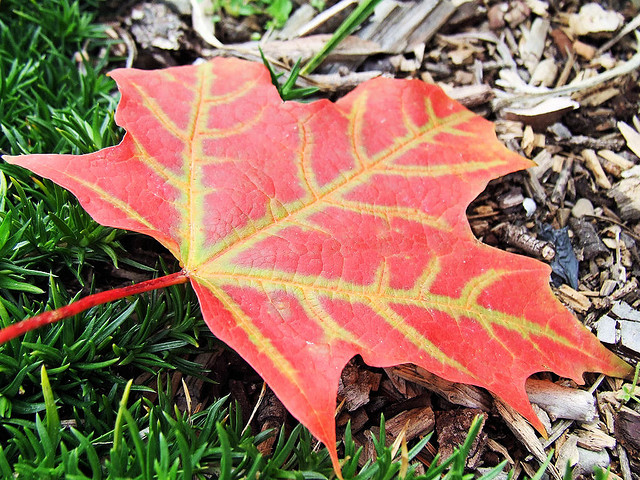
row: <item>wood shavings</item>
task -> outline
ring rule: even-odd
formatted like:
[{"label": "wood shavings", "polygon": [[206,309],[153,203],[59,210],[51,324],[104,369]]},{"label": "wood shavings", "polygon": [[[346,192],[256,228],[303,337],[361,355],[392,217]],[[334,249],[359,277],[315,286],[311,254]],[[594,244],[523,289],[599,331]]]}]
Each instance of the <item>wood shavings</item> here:
[{"label": "wood shavings", "polygon": [[545,128],[559,121],[564,114],[575,109],[579,108],[580,104],[568,97],[557,97],[547,99],[535,106],[528,108],[508,108],[503,110],[504,119],[519,121],[531,126],[537,131],[544,131]]},{"label": "wood shavings", "polygon": [[560,300],[572,309],[580,313],[586,313],[591,308],[592,304],[588,297],[570,287],[569,285],[564,284],[556,289],[556,291]]},{"label": "wood shavings", "polygon": [[608,190],[612,188],[611,184],[603,170],[601,165],[594,150],[590,149],[584,149],[581,153],[582,157],[584,160],[587,167],[593,174],[596,182],[599,186]]},{"label": "wood shavings", "polygon": [[573,49],[576,54],[588,60],[592,60],[595,56],[596,52],[596,48],[590,45],[580,41],[576,40],[573,44]]},{"label": "wood shavings", "polygon": [[585,428],[577,429],[575,432],[578,440],[577,442],[578,446],[582,447],[589,450],[596,451],[606,448],[614,448],[616,445],[616,440],[599,429],[593,427],[585,426]]},{"label": "wood shavings", "polygon": [[573,34],[577,36],[586,35],[591,33],[604,32],[615,32],[622,24],[624,17],[620,14],[612,10],[605,10],[597,3],[589,3],[582,6],[578,14],[572,14],[569,18],[569,26]]},{"label": "wood shavings", "polygon": [[[551,89],[545,89],[541,87],[529,87],[525,89],[516,90],[515,93],[509,94],[505,92],[496,92],[498,98],[492,102],[493,110],[500,110],[508,105],[518,102],[535,102],[538,98],[551,97],[571,93],[585,89],[594,87],[607,81],[635,71],[640,67],[640,50],[628,60],[613,68],[589,78],[576,81],[564,86]],[[521,92],[527,92],[522,95]],[[500,84],[496,80],[496,84]]]},{"label": "wood shavings", "polygon": [[595,399],[592,394],[584,390],[566,387],[544,380],[528,379],[526,383],[527,394],[531,402],[537,404],[545,410],[553,421],[559,418],[577,420],[583,422],[593,422],[597,417],[597,413],[595,403]]},{"label": "wood shavings", "polygon": [[549,6],[548,2],[540,0],[525,0],[526,5],[530,8],[531,12],[541,17],[548,17],[548,10]]},{"label": "wood shavings", "polygon": [[532,74],[530,82],[531,85],[538,86],[548,87],[552,86],[558,73],[558,68],[554,59],[546,59],[539,62]]},{"label": "wood shavings", "polygon": [[[495,405],[498,412],[514,435],[524,444],[532,455],[541,463],[545,461],[547,456],[541,443],[536,435],[535,431],[523,417],[509,406],[498,399],[494,398]],[[559,480],[561,477],[557,469],[551,464],[547,471],[557,480]]]},{"label": "wood shavings", "polygon": [[[635,129],[628,125],[626,122],[621,121],[617,123],[618,128],[625,139],[627,143],[628,148],[636,154],[636,156],[640,157],[640,134],[637,129]],[[634,125],[635,123],[637,128],[637,116],[634,120]]]},{"label": "wood shavings", "polygon": [[600,156],[608,161],[617,165],[624,171],[632,168],[635,164],[629,160],[618,154],[610,150],[602,149],[597,152],[599,156]]},{"label": "wood shavings", "polygon": [[545,145],[545,136],[542,134],[536,134],[530,125],[527,125],[524,130],[521,147],[526,156],[530,156],[535,148],[543,148]]},{"label": "wood shavings", "polygon": [[520,56],[525,66],[529,71],[530,73],[534,71],[543,53],[546,39],[550,28],[550,24],[549,20],[538,17],[532,23],[530,31],[526,32],[523,32],[523,41],[520,46]]},{"label": "wood shavings", "polygon": [[519,226],[503,223],[495,227],[493,231],[501,236],[504,241],[522,251],[547,261],[551,261],[555,257],[556,253],[553,245],[549,242],[538,239],[532,236],[524,226]]},{"label": "wood shavings", "polygon": [[414,365],[407,364],[399,366],[390,369],[395,375],[418,384],[439,395],[446,399],[451,403],[471,408],[478,408],[485,411],[490,411],[492,407],[491,398],[485,391],[474,386],[450,382],[439,377],[421,368]]},{"label": "wood shavings", "polygon": [[640,176],[630,176],[632,177],[622,179],[611,188],[607,194],[610,197],[614,199],[620,211],[620,216],[625,220],[636,220],[640,219]]}]

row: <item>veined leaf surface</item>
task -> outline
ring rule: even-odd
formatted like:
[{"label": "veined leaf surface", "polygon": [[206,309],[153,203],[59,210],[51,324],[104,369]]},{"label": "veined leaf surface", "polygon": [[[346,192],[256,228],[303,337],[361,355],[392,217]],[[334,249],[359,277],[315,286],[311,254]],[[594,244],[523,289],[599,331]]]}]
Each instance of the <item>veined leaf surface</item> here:
[{"label": "veined leaf surface", "polygon": [[483,245],[473,237],[465,216],[466,207],[490,179],[530,166],[531,162],[507,150],[496,138],[491,124],[446,97],[439,88],[417,81],[378,79],[365,83],[337,102],[282,103],[263,65],[222,58],[197,66],[176,67],[158,71],[117,70],[112,73],[123,95],[115,118],[128,132],[120,145],[87,155],[35,155],[5,158],[69,188],[98,223],[152,235],[179,258],[198,296],[205,320],[215,335],[233,347],[261,374],[289,410],[329,447],[336,466],[334,413],[339,374],[348,360],[359,353],[367,363],[379,367],[411,362],[449,380],[485,386],[542,429],[525,395],[524,382],[533,372],[550,371],[580,381],[584,370],[625,375],[629,367],[608,351],[555,299],[548,285],[549,268],[542,263]]}]

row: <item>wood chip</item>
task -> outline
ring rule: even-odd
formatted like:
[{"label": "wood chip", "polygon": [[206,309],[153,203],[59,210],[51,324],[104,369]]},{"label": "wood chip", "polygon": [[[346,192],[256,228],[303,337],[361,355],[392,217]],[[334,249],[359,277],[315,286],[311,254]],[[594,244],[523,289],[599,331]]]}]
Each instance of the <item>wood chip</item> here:
[{"label": "wood chip", "polygon": [[578,438],[577,445],[583,448],[594,451],[598,451],[607,448],[615,448],[616,444],[616,439],[596,428],[591,428],[589,429],[577,429],[573,432]]},{"label": "wood chip", "polygon": [[587,167],[591,172],[594,175],[596,183],[603,188],[609,190],[612,186],[605,173],[600,163],[594,150],[590,149],[584,149],[581,153]]},{"label": "wood chip", "polygon": [[583,135],[575,135],[568,139],[561,139],[558,143],[569,146],[587,148],[596,150],[601,149],[619,150],[624,147],[624,139],[607,137],[596,138]]},{"label": "wood chip", "polygon": [[592,60],[594,57],[596,52],[596,48],[580,41],[575,41],[573,44],[573,49],[577,55],[581,56],[587,60]]},{"label": "wood chip", "polygon": [[569,27],[574,35],[579,36],[599,32],[613,32],[617,30],[625,19],[622,15],[612,10],[605,10],[597,3],[589,3],[582,6],[578,14],[572,14],[569,18]]},{"label": "wood chip", "polygon": [[559,173],[557,180],[551,195],[551,202],[558,205],[562,203],[564,200],[569,180],[572,176],[574,157],[572,156],[565,159],[562,169]]},{"label": "wood chip", "polygon": [[390,419],[386,420],[385,425],[385,430],[388,435],[386,440],[388,444],[393,443],[394,439],[398,438],[401,431],[406,427],[405,434],[405,438],[407,442],[431,432],[435,426],[435,416],[431,407],[424,407],[407,410],[397,415]]},{"label": "wood chip", "polygon": [[[622,445],[618,445],[617,450],[618,455],[619,459],[621,472],[624,480],[633,480],[632,472],[631,471],[629,459],[627,453],[625,449]],[[612,480],[619,480],[619,477],[615,476],[618,478],[612,478]]]},{"label": "wood chip", "polygon": [[622,319],[640,322],[640,311],[639,311],[632,307],[627,303],[623,301],[619,301],[614,303],[611,309],[611,313]]},{"label": "wood chip", "polygon": [[340,379],[338,391],[338,397],[345,402],[345,406],[348,411],[354,411],[369,402],[369,395],[371,391],[377,391],[380,385],[381,374],[358,368],[356,365],[350,362],[344,368]]},{"label": "wood chip", "polygon": [[579,198],[576,202],[573,208],[571,209],[571,213],[574,218],[581,218],[585,216],[585,215],[590,216],[594,216],[594,207],[590,200],[583,198]]},{"label": "wood chip", "polygon": [[621,345],[639,354],[640,354],[640,322],[637,322],[625,320],[619,320],[620,328],[620,341]]},{"label": "wood chip", "polygon": [[636,156],[640,157],[640,133],[626,123],[622,121],[617,123],[618,128],[625,139],[627,143],[628,148],[633,151]]},{"label": "wood chip", "polygon": [[[586,106],[593,107],[599,106],[617,96],[620,95],[620,90],[616,88],[609,88],[601,89],[597,88],[592,91],[589,90],[575,94],[575,98],[580,102],[581,106],[588,107]],[[612,122],[611,118],[607,118],[601,125],[606,125],[607,129]]]},{"label": "wood chip", "polygon": [[561,444],[557,448],[555,465],[558,470],[563,471],[566,467],[568,463],[570,467],[574,467],[579,462],[579,452],[577,446],[578,438],[574,435],[565,435],[557,441]]},{"label": "wood chip", "polygon": [[538,239],[532,236],[524,226],[518,226],[506,223],[502,223],[494,227],[493,231],[499,235],[507,243],[529,254],[545,260],[549,262],[555,257],[556,253],[553,245],[549,242]]},{"label": "wood chip", "polygon": [[[511,407],[494,397],[494,401],[497,411],[504,420],[507,426],[518,439],[540,463],[544,462],[547,456],[540,441],[539,440],[533,427],[517,412]],[[547,471],[557,480],[561,479],[559,472],[553,465],[550,465]]]},{"label": "wood chip", "polygon": [[[274,41],[264,43],[258,42],[248,42],[236,45],[240,48],[257,52],[260,47],[264,54],[274,58],[294,60],[300,59],[303,63],[321,50],[331,37],[331,35],[325,34],[319,34],[290,40]],[[381,46],[376,42],[362,39],[354,36],[348,36],[333,50],[327,60],[331,62],[350,60],[356,58],[364,58],[381,52]],[[227,48],[233,47],[233,45],[228,45]]]},{"label": "wood chip", "polygon": [[573,49],[573,44],[570,39],[564,31],[558,28],[552,29],[550,34],[555,44],[558,51],[562,58],[567,58]]},{"label": "wood chip", "polygon": [[532,73],[529,84],[535,86],[552,87],[558,74],[558,68],[555,59],[548,58],[550,59],[545,59],[539,62]]},{"label": "wood chip", "polygon": [[545,100],[534,107],[524,108],[509,108],[503,110],[504,118],[515,121],[519,121],[527,125],[531,125],[535,131],[543,131],[549,126],[559,121],[563,115],[579,107],[580,104],[568,97],[556,97]]},{"label": "wood chip", "polygon": [[640,413],[636,412],[628,407],[623,406],[616,416],[615,425],[615,438],[625,447],[640,454]]},{"label": "wood chip", "polygon": [[427,0],[403,2],[396,2],[392,0],[383,0],[387,3],[386,7],[381,3],[378,8],[386,13],[374,17],[370,24],[358,32],[358,37],[379,43],[384,52],[396,54],[406,52],[411,52],[415,45],[426,42],[438,31],[440,27],[454,12],[455,8],[449,0]]},{"label": "wood chip", "polygon": [[453,404],[465,406],[471,408],[478,408],[489,412],[492,408],[492,402],[491,398],[485,391],[473,386],[459,383],[450,382],[439,377],[419,367],[410,364],[406,364],[391,368],[394,374],[418,384],[441,396]]},{"label": "wood chip", "polygon": [[636,220],[640,219],[640,177],[634,175],[633,177],[625,178],[616,183],[607,193],[608,196],[614,199],[618,207],[622,219],[627,220]]},{"label": "wood chip", "polygon": [[300,36],[301,36],[299,32],[309,24],[317,15],[317,11],[310,4],[305,3],[295,10],[288,19],[282,29],[276,33],[276,39],[287,40]]},{"label": "wood chip", "polygon": [[545,138],[543,134],[535,134],[531,126],[532,125],[527,125],[524,130],[521,146],[526,156],[530,156],[535,148],[541,148],[545,146]]},{"label": "wood chip", "polygon": [[523,42],[519,52],[525,66],[531,74],[535,69],[539,62],[543,52],[547,36],[550,29],[550,21],[539,17],[538,17],[532,22],[531,29],[527,32],[525,32],[525,41]]},{"label": "wood chip", "polygon": [[336,17],[342,12],[358,2],[356,0],[340,0],[340,1],[320,13],[305,25],[299,28],[296,33],[296,36],[305,36],[317,30],[322,25],[331,19]]},{"label": "wood chip", "polygon": [[511,457],[507,448],[501,444],[494,440],[488,437],[487,441],[487,445],[489,449],[502,455],[509,465],[513,465],[514,461]]},{"label": "wood chip", "polygon": [[[466,439],[468,432],[475,417],[481,414],[483,421],[483,426],[488,414],[476,409],[460,409],[456,410],[438,412],[436,423],[436,429],[438,437],[440,460],[441,462],[451,456],[456,448],[463,444]],[[482,428],[472,444],[466,460],[467,467],[471,469],[475,468],[478,464],[486,447],[487,434],[482,432]]]},{"label": "wood chip", "polygon": [[528,172],[532,173],[537,179],[541,179],[546,172],[553,167],[554,163],[554,158],[548,149],[544,149],[539,153],[532,159],[536,165],[536,166],[528,168]]},{"label": "wood chip", "polygon": [[303,80],[307,80],[302,84],[316,86],[324,91],[338,91],[349,90],[368,80],[381,76],[383,72],[375,71],[368,71],[364,72],[351,72],[347,75],[342,75],[337,73],[333,74],[315,74],[309,75]]},{"label": "wood chip", "polygon": [[583,422],[591,422],[597,418],[595,399],[592,394],[584,390],[566,387],[544,380],[528,379],[526,383],[526,389],[529,400],[543,408],[550,416],[553,421],[559,418],[577,420]]},{"label": "wood chip", "polygon": [[591,307],[591,302],[588,297],[570,287],[569,285],[563,284],[556,290],[561,301],[562,301],[578,313],[586,313]]},{"label": "wood chip", "polygon": [[486,103],[492,100],[494,96],[494,93],[490,86],[485,84],[478,85],[472,85],[445,89],[445,93],[451,98],[457,101],[468,108],[475,107]]},{"label": "wood chip", "polygon": [[610,150],[603,149],[598,151],[598,155],[610,162],[615,164],[619,166],[623,171],[632,168],[635,164],[631,161],[620,155]]}]

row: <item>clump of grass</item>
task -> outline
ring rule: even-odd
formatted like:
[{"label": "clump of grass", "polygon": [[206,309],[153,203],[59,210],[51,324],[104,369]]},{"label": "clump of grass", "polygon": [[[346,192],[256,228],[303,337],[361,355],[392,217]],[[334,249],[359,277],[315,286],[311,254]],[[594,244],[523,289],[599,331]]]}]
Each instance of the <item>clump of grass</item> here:
[{"label": "clump of grass", "polygon": [[[40,369],[41,388],[44,401],[44,416],[37,412],[33,421],[8,419],[2,426],[11,434],[11,439],[0,447],[0,471],[4,477],[96,479],[111,478],[148,479],[194,479],[217,478],[221,480],[246,479],[327,479],[335,477],[327,449],[316,450],[314,438],[299,424],[289,433],[262,432],[255,435],[244,424],[238,407],[229,407],[227,398],[220,399],[198,413],[182,412],[172,404],[169,385],[165,390],[159,375],[157,400],[153,402],[145,397],[132,399],[132,381],[126,382],[116,414],[107,421],[111,427],[103,432],[89,430],[76,420],[63,422],[59,406],[46,369],[43,365]],[[375,459],[359,466],[362,448],[355,448],[348,425],[344,441],[345,457],[342,474],[346,480],[384,480],[395,478],[410,480],[462,480],[467,478],[464,472],[466,458],[482,423],[480,417],[474,421],[466,441],[447,459],[440,463],[436,459],[424,473],[418,474],[418,463],[411,463],[431,437],[425,437],[410,449],[405,447],[400,450],[385,444],[385,425],[383,417],[380,424],[380,435],[374,438]],[[265,458],[257,447],[272,435],[278,435],[271,455]],[[492,480],[503,470],[506,461],[482,476],[480,480]]]},{"label": "clump of grass", "polygon": [[[180,287],[99,308],[0,346],[0,424],[0,445],[5,448],[0,467],[38,458],[28,432],[21,443],[10,442],[22,427],[31,423],[34,415],[47,409],[38,371],[46,365],[49,382],[55,392],[61,415],[76,422],[80,435],[103,435],[113,429],[118,403],[130,375],[176,368],[194,375],[203,373],[201,367],[184,359],[185,353],[210,341],[212,337],[204,325],[192,290]],[[84,153],[117,143],[123,134],[112,118],[118,99],[114,82],[104,74],[109,65],[108,48],[111,42],[94,20],[98,2],[61,0],[43,2],[3,0],[0,7],[0,153]],[[49,181],[33,178],[24,170],[2,163],[0,167],[0,324],[4,326],[31,315],[69,303],[81,287],[88,291],[95,289],[93,271],[101,264],[138,264],[127,257],[119,241],[124,233],[95,223],[70,194]]]},{"label": "clump of grass", "polygon": [[112,113],[118,100],[113,94],[115,83],[102,73],[109,61],[107,48],[110,43],[101,26],[93,23],[94,15],[87,9],[98,2],[83,2],[67,0],[22,2],[14,0],[4,0],[0,9],[0,124],[3,134],[0,138],[0,150],[4,153],[23,153],[54,152],[84,153],[116,143],[122,134],[114,125]]},{"label": "clump of grass", "polygon": [[[117,103],[114,82],[103,74],[110,57],[105,53],[110,43],[101,27],[93,23],[93,14],[86,10],[97,2],[83,2],[64,0],[46,2],[6,0],[0,6],[0,130],[0,154],[13,154],[49,152],[64,153],[86,153],[118,142],[122,134],[113,121],[113,111]],[[10,304],[18,305],[18,298],[6,294],[6,290],[40,294],[48,281],[35,278],[59,273],[63,265],[83,284],[81,270],[88,261],[117,262],[118,232],[96,224],[67,192],[50,182],[31,179],[27,171],[2,163],[0,167],[0,251],[4,263],[0,271],[0,288]],[[12,308],[5,301],[4,308]]]}]

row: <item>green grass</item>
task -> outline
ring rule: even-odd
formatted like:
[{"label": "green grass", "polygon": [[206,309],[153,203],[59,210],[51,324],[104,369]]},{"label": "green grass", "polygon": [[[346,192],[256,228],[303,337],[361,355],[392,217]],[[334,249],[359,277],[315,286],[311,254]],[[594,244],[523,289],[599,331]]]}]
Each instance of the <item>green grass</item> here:
[{"label": "green grass", "polygon": [[[193,414],[182,412],[171,404],[169,389],[165,390],[158,376],[159,394],[156,403],[142,397],[130,403],[131,381],[125,386],[111,430],[103,434],[80,428],[81,423],[63,426],[47,371],[43,366],[40,371],[41,384],[44,401],[44,415],[37,413],[34,421],[9,419],[4,426],[13,436],[5,446],[0,445],[0,471],[6,479],[16,474],[21,478],[101,479],[106,478],[167,479],[217,478],[223,480],[242,479],[323,479],[335,477],[326,449],[316,450],[315,441],[300,424],[287,434],[283,430],[279,432],[271,456],[265,458],[256,447],[273,434],[265,431],[255,436],[244,425],[238,407],[229,407],[226,397],[218,400],[201,412]],[[410,449],[403,448],[400,454],[394,446],[385,446],[384,419],[380,425],[380,436],[372,438],[377,459],[359,468],[358,463],[363,448],[356,450],[348,426],[345,436],[345,460],[342,466],[344,479],[365,480],[385,480],[399,477],[407,480],[464,479],[465,460],[482,423],[477,417],[466,440],[451,457],[438,465],[435,460],[424,474],[416,474],[416,465],[410,463],[429,440],[428,435]],[[504,468],[504,462],[482,476],[480,480],[491,480]],[[18,461],[12,464],[10,459],[19,452]]]},{"label": "green grass", "polygon": [[288,19],[293,9],[293,4],[291,0],[212,0],[213,11],[217,13],[213,18],[214,23],[220,21],[220,13],[223,12],[234,17],[244,17],[254,15],[264,15],[269,19],[266,27],[281,28]]},{"label": "green grass", "polygon": [[[57,324],[50,325],[0,346],[0,477],[91,479],[107,478],[164,479],[216,478],[221,479],[321,479],[334,477],[327,449],[321,448],[300,424],[290,432],[267,432],[254,435],[244,423],[239,409],[225,399],[214,399],[198,414],[179,411],[168,388],[162,388],[170,371],[196,376],[207,372],[188,359],[213,348],[216,341],[204,325],[193,290],[183,284],[159,291],[95,308]],[[39,153],[87,153],[118,142],[123,133],[114,123],[113,114],[118,99],[114,84],[104,73],[114,63],[108,54],[110,42],[93,20],[99,1],[43,0],[1,0],[0,9],[0,151],[4,154]],[[62,306],[97,287],[108,287],[108,279],[95,277],[110,266],[127,264],[160,275],[167,269],[159,259],[154,268],[142,266],[123,248],[125,233],[95,224],[68,192],[21,169],[2,163],[0,167],[0,325],[4,326],[47,309]],[[465,479],[464,462],[480,423],[475,423],[468,439],[451,458],[419,475],[414,458],[430,437],[410,446],[385,447],[384,420],[380,421],[380,436],[374,439],[375,459],[359,467],[362,450],[356,448],[348,428],[342,445],[344,478],[361,480],[416,479]],[[158,390],[153,402],[143,395],[154,390],[131,382],[146,371],[157,378]],[[256,447],[272,434],[278,437],[272,454],[266,459]],[[489,480],[502,470],[503,463],[482,478]]]}]

